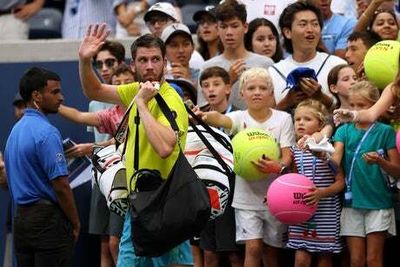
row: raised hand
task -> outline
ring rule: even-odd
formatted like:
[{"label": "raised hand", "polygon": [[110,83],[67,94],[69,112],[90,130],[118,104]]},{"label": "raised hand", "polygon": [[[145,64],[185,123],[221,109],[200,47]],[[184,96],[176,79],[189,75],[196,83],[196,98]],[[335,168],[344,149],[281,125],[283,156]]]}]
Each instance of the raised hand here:
[{"label": "raised hand", "polygon": [[336,126],[342,123],[351,122],[353,122],[357,120],[357,111],[354,111],[346,109],[337,109],[333,111],[333,116],[334,122]]},{"label": "raised hand", "polygon": [[108,24],[104,23],[99,25],[100,24],[89,25],[86,35],[81,44],[79,48],[79,55],[80,59],[85,60],[89,60],[94,56],[96,55],[110,33],[110,30],[106,29],[107,25]]},{"label": "raised hand", "polygon": [[246,64],[244,59],[236,59],[232,64],[229,70],[229,75],[231,80],[231,84],[232,84],[238,80],[240,76],[246,69]]}]

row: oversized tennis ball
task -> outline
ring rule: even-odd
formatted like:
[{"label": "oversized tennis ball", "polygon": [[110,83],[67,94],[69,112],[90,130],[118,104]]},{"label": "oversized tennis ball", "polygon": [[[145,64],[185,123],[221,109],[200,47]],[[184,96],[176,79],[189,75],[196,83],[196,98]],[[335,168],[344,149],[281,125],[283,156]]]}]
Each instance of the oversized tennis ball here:
[{"label": "oversized tennis ball", "polygon": [[264,155],[273,160],[278,160],[280,157],[280,148],[272,134],[260,129],[251,129],[251,128],[242,131],[235,135],[232,141],[234,160],[234,170],[236,174],[247,180],[257,180],[265,178],[269,175],[259,171],[251,161],[256,161],[262,158]]},{"label": "oversized tennis ball", "polygon": [[399,62],[400,44],[398,41],[390,40],[385,40],[377,43],[370,48],[365,56],[364,61],[364,67],[365,73],[369,81],[373,82],[379,89],[384,89],[389,83],[393,81],[398,71],[399,67]]},{"label": "oversized tennis ball", "polygon": [[272,182],[268,189],[266,197],[269,210],[277,219],[286,224],[296,224],[305,222],[311,218],[316,211],[318,206],[316,205],[307,205],[304,200],[305,194],[309,193],[314,186],[313,182],[305,176],[297,173],[289,173],[279,177]]}]

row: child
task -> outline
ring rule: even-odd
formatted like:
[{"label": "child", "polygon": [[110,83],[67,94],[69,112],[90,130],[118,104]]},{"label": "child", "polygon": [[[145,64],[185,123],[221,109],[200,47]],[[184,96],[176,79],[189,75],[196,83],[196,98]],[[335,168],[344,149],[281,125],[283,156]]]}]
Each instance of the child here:
[{"label": "child", "polygon": [[337,101],[335,108],[349,108],[349,102],[348,98],[349,90],[350,86],[354,84],[357,80],[357,77],[355,72],[351,66],[347,64],[342,64],[336,66],[332,68],[328,75],[328,84],[330,92],[336,97]]},{"label": "child", "polygon": [[265,192],[270,184],[291,161],[290,148],[295,142],[292,119],[288,113],[272,109],[274,102],[272,80],[267,70],[260,68],[252,68],[243,72],[240,78],[239,85],[241,96],[248,108],[247,110],[239,110],[223,115],[216,111],[202,112],[197,108],[196,112],[208,123],[216,127],[222,127],[233,134],[248,128],[258,128],[268,131],[275,137],[281,148],[281,161],[274,161],[264,157],[253,163],[262,171],[269,174],[268,179],[253,181],[247,181],[236,175],[234,197],[232,205],[235,209],[236,227],[236,242],[245,244],[245,266],[260,266],[263,259],[267,266],[278,266],[278,249],[283,247],[283,236],[286,231],[286,227],[271,215],[264,202]]},{"label": "child", "polygon": [[[219,266],[223,261],[220,256],[227,256],[231,266],[236,267],[243,266],[243,259],[239,253],[239,249],[235,241],[235,214],[232,205],[232,193],[225,209],[224,214],[209,222],[200,235],[200,248],[204,250],[204,260],[205,266]],[[226,114],[238,109],[228,103],[229,96],[231,92],[231,88],[229,75],[227,71],[220,67],[211,67],[204,70],[201,74],[199,81],[203,94],[209,105],[202,107],[202,111],[216,111],[222,114]],[[234,181],[230,181],[231,192],[233,192],[234,185]]]},{"label": "child", "polygon": [[231,91],[230,79],[229,74],[226,70],[220,67],[214,66],[216,67],[210,67],[204,70],[201,74],[199,81],[203,95],[208,104],[200,108],[203,111],[217,111],[220,113],[225,114],[238,109],[228,102]]},{"label": "child", "polygon": [[[344,206],[341,216],[341,235],[345,236],[348,247],[349,247],[351,266],[375,266],[383,266],[383,253],[385,237],[389,234],[395,235],[395,221],[392,198],[392,194],[389,188],[384,172],[390,173],[400,165],[400,158],[395,147],[395,132],[390,126],[377,122],[372,123],[358,122],[343,125],[337,129],[334,138],[336,151],[333,157],[335,161],[343,166],[346,179],[346,188],[344,196]],[[361,81],[351,86],[349,98],[351,109],[356,112],[372,107],[379,98],[379,90],[369,82]],[[376,161],[371,161],[371,157],[379,150],[383,150],[387,158]]]},{"label": "child", "polygon": [[[329,89],[332,94],[337,100],[336,105],[332,108],[349,108],[349,103],[348,96],[349,92],[349,87],[357,81],[357,77],[354,71],[350,65],[346,64],[340,64],[331,69],[331,71],[329,72],[327,80]],[[334,125],[332,120],[329,121],[333,123],[326,124],[322,130],[315,132],[312,136],[306,135],[299,139],[297,145],[304,149],[306,140],[310,137],[314,138],[317,143],[321,141],[325,136],[329,138],[331,137],[334,130]]]},{"label": "child", "polygon": [[[325,158],[321,155],[317,155],[308,150],[304,150],[296,146],[291,149],[294,161],[293,164],[294,168],[297,172],[306,176],[313,181],[316,187],[304,197],[308,205],[318,205],[318,209],[312,218],[306,222],[301,224],[289,226],[288,235],[289,239],[287,247],[296,249],[295,258],[295,266],[311,266],[312,258],[316,258],[317,266],[332,266],[332,253],[339,253],[342,248],[339,235],[340,226],[339,222],[340,218],[340,199],[338,193],[344,189],[344,179],[341,171],[336,177],[328,165]],[[299,103],[294,114],[294,125],[297,138],[301,138],[305,135],[311,135],[315,132],[320,131],[327,121],[329,115],[326,107],[316,100],[309,99]]]},{"label": "child", "polygon": [[[116,132],[119,123],[123,116],[125,112],[125,108],[119,105],[115,105],[110,108],[103,110],[95,112],[82,112],[74,108],[62,105],[61,105],[59,109],[59,113],[64,117],[69,120],[76,123],[84,124],[96,127],[100,133],[107,133],[112,135]],[[123,63],[117,67],[114,74],[110,78],[113,85],[118,85],[132,83],[134,80],[134,74],[130,68],[130,67]],[[77,146],[67,150],[67,156],[83,156],[74,154],[78,148]],[[88,152],[84,153],[89,156],[92,152],[93,144],[88,144]],[[108,145],[111,143],[107,141],[101,144],[104,145]]]},{"label": "child", "polygon": [[338,109],[334,111],[334,118],[336,125],[345,122],[366,122],[371,123],[375,121],[393,105],[398,107],[400,104],[400,72],[398,72],[394,82],[387,85],[383,91],[381,96],[378,101],[368,109],[358,111],[356,110],[342,109]]}]

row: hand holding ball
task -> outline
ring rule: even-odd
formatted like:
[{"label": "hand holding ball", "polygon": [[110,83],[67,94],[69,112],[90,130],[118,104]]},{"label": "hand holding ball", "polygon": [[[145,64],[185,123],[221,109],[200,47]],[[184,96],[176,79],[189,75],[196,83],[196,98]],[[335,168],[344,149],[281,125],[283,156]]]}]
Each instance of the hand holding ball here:
[{"label": "hand holding ball", "polygon": [[317,209],[317,205],[307,205],[304,200],[305,194],[309,193],[314,187],[314,183],[309,179],[301,174],[291,173],[290,174],[286,174],[279,177],[271,184],[267,192],[267,205],[272,215],[274,215],[280,222],[287,224],[297,224],[305,222],[312,217]]},{"label": "hand holding ball", "polygon": [[278,160],[280,156],[280,149],[272,134],[260,129],[247,129],[236,134],[232,141],[234,160],[234,170],[236,174],[247,180],[257,180],[265,178],[269,175],[258,170],[252,161],[257,161],[265,155],[267,157],[272,160]]}]

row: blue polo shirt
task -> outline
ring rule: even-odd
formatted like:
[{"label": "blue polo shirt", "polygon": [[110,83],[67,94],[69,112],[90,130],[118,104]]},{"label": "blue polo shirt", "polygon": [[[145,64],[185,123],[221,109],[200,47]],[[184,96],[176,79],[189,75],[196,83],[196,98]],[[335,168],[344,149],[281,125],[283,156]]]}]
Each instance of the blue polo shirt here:
[{"label": "blue polo shirt", "polygon": [[352,33],[357,21],[355,18],[347,17],[337,14],[333,14],[329,20],[324,21],[324,25],[321,33],[321,37],[324,44],[327,49],[328,49],[330,54],[332,54],[337,50],[342,49],[346,49],[347,45],[347,40],[350,34]]},{"label": "blue polo shirt", "polygon": [[64,154],[60,132],[50,123],[45,115],[38,111],[30,108],[27,108],[23,117],[14,126],[8,138],[4,154],[9,186],[13,200],[16,204],[21,205],[32,203],[42,199],[50,200],[57,203],[56,195],[52,188],[51,181],[61,176],[67,176],[68,172],[66,160]]}]

